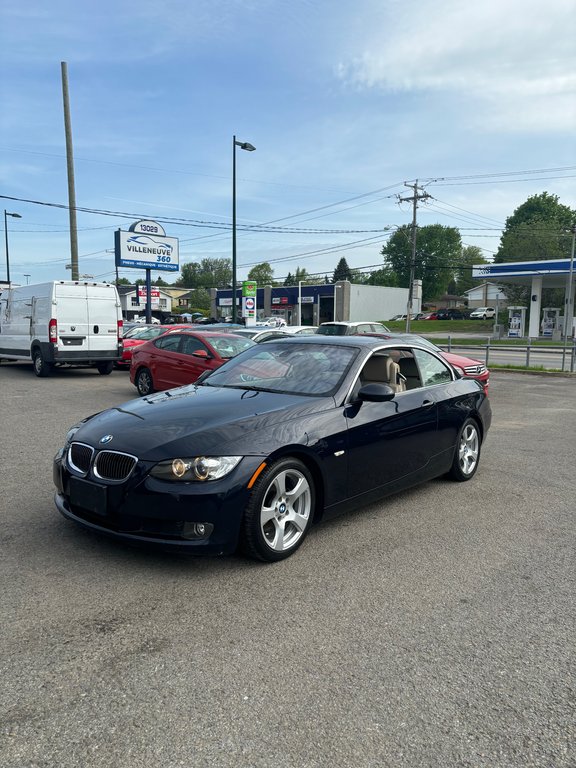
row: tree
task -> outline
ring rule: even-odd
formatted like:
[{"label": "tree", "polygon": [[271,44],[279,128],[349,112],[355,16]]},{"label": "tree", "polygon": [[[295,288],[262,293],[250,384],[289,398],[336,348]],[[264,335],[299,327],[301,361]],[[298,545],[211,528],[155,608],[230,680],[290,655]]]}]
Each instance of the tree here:
[{"label": "tree", "polygon": [[153,282],[154,285],[160,287],[170,285],[166,282],[165,282],[161,276],[158,276]]},{"label": "tree", "polygon": [[370,285],[392,287],[398,287],[398,276],[390,266],[386,265],[382,269],[372,272],[368,279],[368,284]]},{"label": "tree", "polygon": [[132,283],[126,278],[120,278],[116,281],[116,285],[132,285]]},{"label": "tree", "polygon": [[[423,301],[427,301],[444,294],[458,264],[462,246],[459,231],[452,227],[435,224],[418,228],[417,234],[414,278],[422,280]],[[385,268],[396,275],[398,287],[409,288],[412,256],[412,227],[407,225],[397,229],[380,251],[385,259]]]},{"label": "tree", "polygon": [[455,287],[454,294],[461,296],[470,289],[478,285],[478,281],[472,278],[472,266],[479,264],[484,264],[488,263],[482,253],[482,249],[477,246],[464,246],[459,259],[459,263],[456,268],[454,274],[454,279]]},{"label": "tree", "polygon": [[181,277],[173,284],[178,287],[193,288],[211,288],[224,287],[230,285],[232,280],[232,269],[231,260],[226,258],[204,258],[199,263],[191,262],[183,264],[181,268]]},{"label": "tree", "polygon": [[287,276],[283,284],[285,286],[297,286],[299,282],[310,284],[314,284],[315,280],[308,275],[307,270],[304,268],[297,267],[293,276],[290,272]]},{"label": "tree", "polygon": [[576,219],[576,212],[569,207],[560,203],[558,196],[544,193],[529,197],[526,202],[519,206],[507,220],[494,261],[498,263],[507,262],[566,258],[570,257],[571,237],[570,230]]},{"label": "tree", "polygon": [[252,268],[248,274],[248,279],[257,282],[258,286],[273,285],[273,269],[267,261]]},{"label": "tree", "polygon": [[342,280],[347,280],[351,281],[352,273],[347,263],[346,259],[343,256],[338,263],[334,271],[332,282],[335,283]]}]

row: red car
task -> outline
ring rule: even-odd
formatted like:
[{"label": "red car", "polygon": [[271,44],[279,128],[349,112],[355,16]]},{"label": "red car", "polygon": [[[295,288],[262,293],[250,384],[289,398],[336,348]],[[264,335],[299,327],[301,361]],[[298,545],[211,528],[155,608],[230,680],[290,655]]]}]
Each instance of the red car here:
[{"label": "red car", "polygon": [[[145,325],[139,327],[137,326],[132,328],[124,335],[123,342],[123,352],[122,359],[115,363],[115,368],[129,369],[131,364],[132,356],[134,348],[147,342],[170,330],[174,330],[174,325]],[[178,328],[187,328],[187,325],[183,325]]]},{"label": "red car", "polygon": [[253,341],[231,333],[187,330],[178,328],[170,330],[152,340],[133,348],[130,372],[130,379],[142,397],[158,390],[164,390],[195,382],[202,373],[216,369],[233,356],[256,344]]},{"label": "red car", "polygon": [[[480,382],[486,395],[488,395],[490,373],[485,364],[478,360],[447,352],[438,347],[429,340],[415,334],[407,334],[397,333],[393,337],[410,342],[418,342],[437,352],[464,378],[473,378]],[[388,339],[393,335],[376,334],[368,334]]]}]

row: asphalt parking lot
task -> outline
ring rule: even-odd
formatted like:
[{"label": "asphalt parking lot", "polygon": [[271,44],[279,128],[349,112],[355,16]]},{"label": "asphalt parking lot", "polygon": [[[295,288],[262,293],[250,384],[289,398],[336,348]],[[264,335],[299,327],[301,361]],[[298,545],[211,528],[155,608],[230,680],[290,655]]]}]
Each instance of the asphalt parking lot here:
[{"label": "asphalt parking lot", "polygon": [[418,767],[559,768],[576,765],[575,486],[576,380],[494,372],[491,381],[493,424],[476,477],[469,483],[432,482],[316,528],[296,555],[276,565],[255,564],[239,557],[204,559],[143,553],[81,531],[59,516],[54,506],[50,463],[69,426],[86,415],[134,397],[126,372],[62,371],[47,379],[36,379],[28,365],[0,365],[2,491],[0,657],[0,752],[4,768],[164,768],[213,766],[243,768],[408,768]]}]

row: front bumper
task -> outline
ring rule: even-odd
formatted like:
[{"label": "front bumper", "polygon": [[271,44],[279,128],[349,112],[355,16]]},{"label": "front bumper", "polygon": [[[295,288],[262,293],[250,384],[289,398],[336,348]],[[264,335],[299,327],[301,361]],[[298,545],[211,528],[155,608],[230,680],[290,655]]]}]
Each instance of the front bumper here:
[{"label": "front bumper", "polygon": [[[139,462],[135,471],[127,481],[119,484],[78,477],[69,471],[61,451],[53,461],[53,478],[56,486],[55,503],[58,510],[63,516],[85,528],[127,543],[164,550],[177,550],[209,555],[232,554],[237,548],[242,518],[250,493],[246,486],[255,470],[263,461],[263,457],[245,457],[230,475],[220,480],[206,483],[161,481],[149,476],[150,465]],[[204,523],[210,531],[204,538],[190,534],[194,523]]]}]

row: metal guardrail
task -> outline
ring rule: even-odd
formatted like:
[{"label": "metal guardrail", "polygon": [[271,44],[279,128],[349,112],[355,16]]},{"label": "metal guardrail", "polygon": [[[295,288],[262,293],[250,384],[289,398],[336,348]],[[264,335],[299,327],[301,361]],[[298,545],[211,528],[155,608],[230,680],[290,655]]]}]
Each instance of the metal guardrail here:
[{"label": "metal guardrail", "polygon": [[[556,356],[559,363],[557,369],[574,373],[576,369],[576,337],[571,343],[560,346],[534,346],[530,337],[524,345],[492,344],[493,339],[487,336],[485,344],[475,345],[467,345],[460,340],[453,341],[452,337],[448,335],[447,351],[452,352],[455,348],[469,352],[474,351],[484,350],[484,362],[488,368],[491,352],[506,352],[515,353],[524,352],[524,367],[530,368],[531,357],[535,354],[547,356]],[[472,358],[480,356],[472,354]],[[519,365],[516,361],[513,365]],[[534,368],[539,366],[533,365]]]}]

